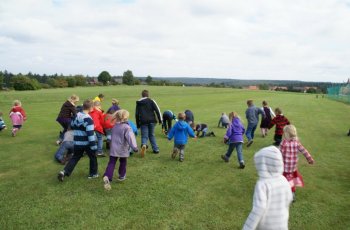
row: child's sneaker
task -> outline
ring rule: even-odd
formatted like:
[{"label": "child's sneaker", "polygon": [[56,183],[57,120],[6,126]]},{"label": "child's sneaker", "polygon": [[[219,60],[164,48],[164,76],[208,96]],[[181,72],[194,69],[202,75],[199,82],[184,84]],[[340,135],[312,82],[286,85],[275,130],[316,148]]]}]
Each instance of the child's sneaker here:
[{"label": "child's sneaker", "polygon": [[125,180],[126,180],[126,176],[120,177],[122,176],[119,176],[118,181],[121,182]]},{"label": "child's sneaker", "polygon": [[147,146],[146,145],[142,145],[140,154],[141,154],[142,159],[143,158],[145,154]]},{"label": "child's sneaker", "polygon": [[248,147],[249,147],[253,144],[253,140],[249,140],[251,141],[248,141],[247,146]]},{"label": "child's sneaker", "polygon": [[221,155],[221,159],[223,159],[226,163],[230,161],[229,160],[225,155]]},{"label": "child's sneaker", "polygon": [[105,154],[102,152],[97,152],[97,156],[100,157],[105,157]]},{"label": "child's sneaker", "polygon": [[183,162],[184,160],[184,158],[179,158],[179,162]]},{"label": "child's sneaker", "polygon": [[173,151],[172,156],[171,154],[172,159],[175,159],[178,153],[179,153],[179,149],[178,148],[174,148]]},{"label": "child's sneaker", "polygon": [[240,163],[239,169],[240,167],[240,169],[244,169],[245,167],[245,165],[243,161],[241,162]]},{"label": "child's sneaker", "polygon": [[64,171],[61,171],[59,172],[57,177],[60,182],[63,182],[65,175]]},{"label": "child's sneaker", "polygon": [[108,191],[111,190],[111,187],[109,179],[107,176],[104,176],[103,179],[105,191],[106,190]]},{"label": "child's sneaker", "polygon": [[88,177],[88,179],[94,179],[99,177],[99,175],[97,174],[90,174]]}]

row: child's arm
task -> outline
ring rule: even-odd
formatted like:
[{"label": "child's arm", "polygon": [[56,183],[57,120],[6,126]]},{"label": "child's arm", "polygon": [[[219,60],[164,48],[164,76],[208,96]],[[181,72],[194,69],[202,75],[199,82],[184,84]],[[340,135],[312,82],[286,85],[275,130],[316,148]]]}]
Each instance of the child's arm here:
[{"label": "child's arm", "polygon": [[88,138],[89,144],[91,150],[97,150],[97,147],[96,140],[94,132],[94,125],[93,120],[89,118],[85,118],[85,123],[87,123],[86,129],[86,133]]},{"label": "child's arm", "polygon": [[132,149],[134,152],[138,152],[138,149],[136,139],[134,134],[130,126],[129,125],[127,132],[126,131],[125,137],[129,145]]},{"label": "child's arm", "polygon": [[170,140],[173,138],[175,131],[174,127],[172,127],[169,132],[167,137],[169,141]]},{"label": "child's arm", "polygon": [[272,119],[268,127],[268,129],[271,129],[276,123],[276,117]]},{"label": "child's arm", "polygon": [[298,146],[298,151],[302,153],[305,157],[307,160],[309,164],[313,164],[314,162],[314,160],[311,155],[303,145],[299,142],[298,143],[297,148]]},{"label": "child's arm", "polygon": [[253,207],[243,227],[243,230],[245,230],[256,229],[267,208],[267,192],[266,185],[262,183],[257,182],[254,193],[253,200]]}]

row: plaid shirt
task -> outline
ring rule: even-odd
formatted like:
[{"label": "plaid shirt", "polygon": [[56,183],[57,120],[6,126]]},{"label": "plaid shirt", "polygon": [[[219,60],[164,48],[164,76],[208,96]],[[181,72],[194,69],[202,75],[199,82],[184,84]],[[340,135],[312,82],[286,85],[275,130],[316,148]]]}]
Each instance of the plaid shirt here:
[{"label": "plaid shirt", "polygon": [[314,160],[310,154],[298,140],[293,138],[294,139],[289,140],[285,140],[285,139],[281,142],[280,147],[279,147],[282,154],[284,166],[284,172],[287,173],[292,173],[297,170],[298,154],[298,152],[302,153],[308,161],[309,162]]},{"label": "plaid shirt", "polygon": [[290,123],[288,119],[283,115],[282,114],[280,115],[278,114],[277,116],[272,119],[271,123],[270,123],[268,128],[271,129],[275,124],[276,126],[275,134],[278,135],[283,135],[283,130],[284,126],[289,125]]}]

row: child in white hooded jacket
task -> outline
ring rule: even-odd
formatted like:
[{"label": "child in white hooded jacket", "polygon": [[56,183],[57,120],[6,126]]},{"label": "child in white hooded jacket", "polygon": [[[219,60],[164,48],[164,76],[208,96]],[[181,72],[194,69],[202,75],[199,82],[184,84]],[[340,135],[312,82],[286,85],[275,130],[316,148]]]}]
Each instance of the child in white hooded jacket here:
[{"label": "child in white hooded jacket", "polygon": [[279,149],[274,146],[270,146],[262,149],[257,152],[254,157],[255,164],[259,177],[259,178],[256,184],[253,199],[253,207],[243,227],[244,230],[249,229],[262,229],[266,230],[271,229],[288,229],[289,209],[290,204],[292,201],[292,195],[289,183],[283,175],[283,164],[282,155]]}]

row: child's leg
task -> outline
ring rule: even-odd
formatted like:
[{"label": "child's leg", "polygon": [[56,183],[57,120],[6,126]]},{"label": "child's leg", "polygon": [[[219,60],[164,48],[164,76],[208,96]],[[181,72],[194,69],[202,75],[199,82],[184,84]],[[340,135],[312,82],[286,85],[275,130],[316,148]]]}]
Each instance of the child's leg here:
[{"label": "child's leg", "polygon": [[102,134],[96,131],[95,134],[96,132],[97,142],[97,154],[102,154],[103,152],[102,147],[103,149],[103,138]]},{"label": "child's leg", "polygon": [[83,156],[84,150],[85,149],[79,149],[75,148],[74,151],[74,153],[72,157],[69,161],[64,168],[64,175],[69,176],[73,171],[76,165],[79,161],[82,156]]},{"label": "child's leg", "polygon": [[245,166],[243,156],[242,150],[243,144],[242,142],[237,142],[239,143],[235,143],[235,144],[237,155],[238,162],[240,166],[240,168],[244,168]]},{"label": "child's leg", "polygon": [[119,161],[120,163],[118,172],[119,174],[119,179],[125,179],[126,175],[126,174],[127,158],[125,157],[121,157],[120,159],[119,157]]},{"label": "child's leg", "polygon": [[226,159],[228,160],[230,157],[235,147],[235,143],[231,143],[230,141],[228,149],[225,155]]},{"label": "child's leg", "polygon": [[115,167],[117,159],[119,158],[117,157],[110,156],[109,158],[109,162],[108,163],[105,171],[104,176],[107,176],[110,182],[111,180],[112,182]]},{"label": "child's leg", "polygon": [[64,155],[68,148],[67,149],[68,145],[67,142],[63,142],[59,147],[59,148],[55,154],[55,158],[58,162],[63,163],[64,163]]},{"label": "child's leg", "polygon": [[184,161],[184,153],[185,145],[179,145],[178,147],[180,151],[179,158],[179,159],[181,162]]},{"label": "child's leg", "polygon": [[[98,173],[98,166],[96,154],[95,150],[91,150],[89,146],[87,146],[86,149],[87,154],[90,160],[89,169],[89,174],[90,176],[97,175]],[[73,156],[74,157],[75,153]]]}]

